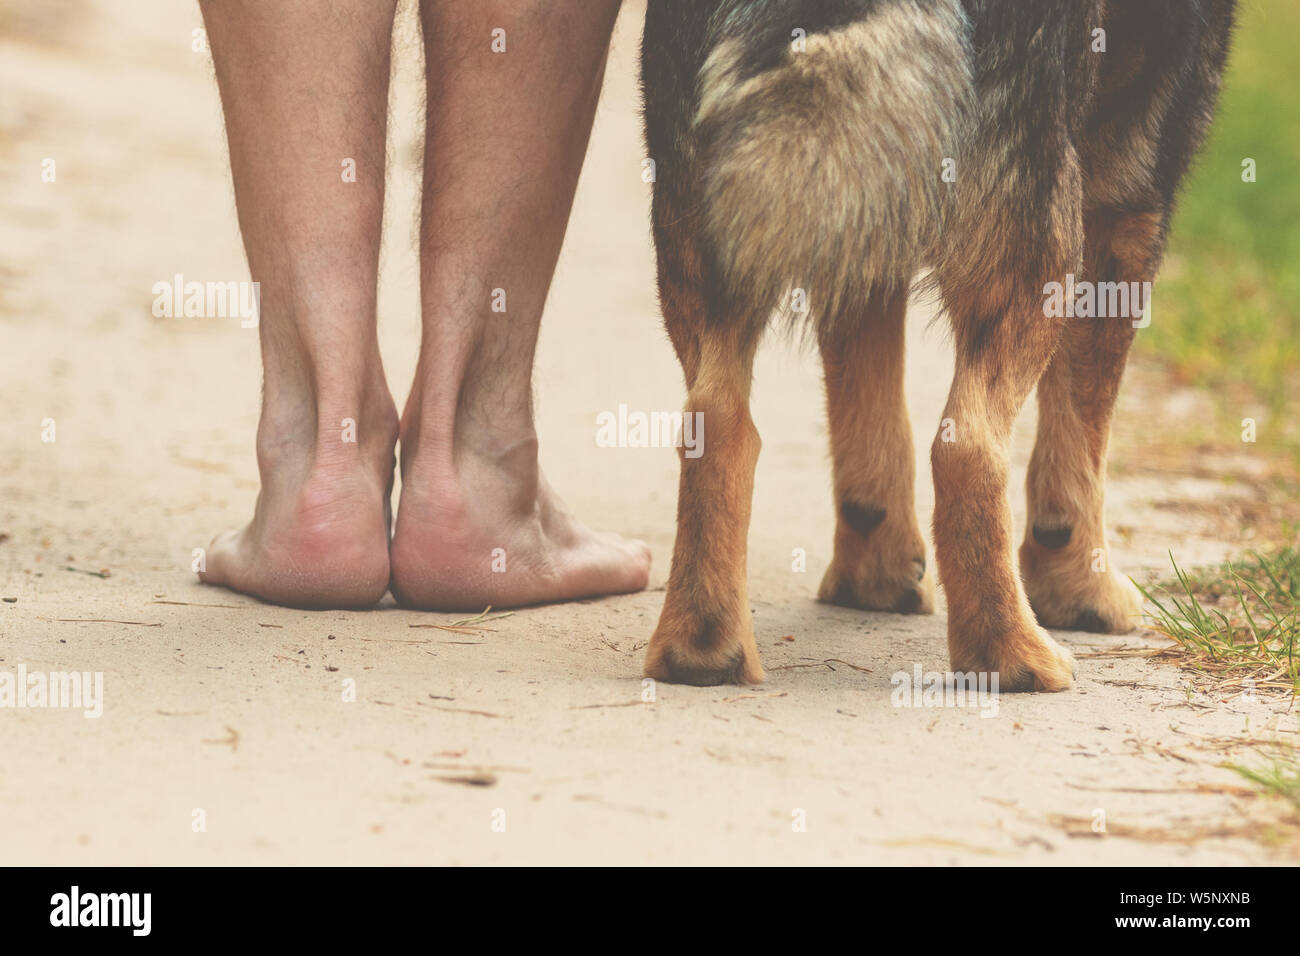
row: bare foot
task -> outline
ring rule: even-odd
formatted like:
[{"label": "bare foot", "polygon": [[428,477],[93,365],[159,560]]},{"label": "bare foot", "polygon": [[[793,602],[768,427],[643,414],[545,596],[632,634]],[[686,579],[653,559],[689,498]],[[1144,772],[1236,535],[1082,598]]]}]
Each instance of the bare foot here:
[{"label": "bare foot", "polygon": [[259,431],[259,465],[263,481],[252,521],[241,530],[219,534],[209,547],[200,579],[278,604],[307,608],[366,608],[378,602],[387,590],[389,579],[388,545],[397,420],[390,398],[387,406],[356,423],[356,442],[344,441],[343,430],[324,429],[324,436],[314,440],[291,427],[286,433],[296,436],[268,442],[266,420]]},{"label": "bare foot", "polygon": [[598,595],[635,592],[646,588],[651,554],[643,542],[588,529],[568,513],[538,471],[536,439],[524,439],[499,456],[482,456],[467,452],[459,455],[454,468],[427,462],[403,439],[403,486],[391,552],[391,590],[401,605],[422,609],[468,611],[562,601]]}]

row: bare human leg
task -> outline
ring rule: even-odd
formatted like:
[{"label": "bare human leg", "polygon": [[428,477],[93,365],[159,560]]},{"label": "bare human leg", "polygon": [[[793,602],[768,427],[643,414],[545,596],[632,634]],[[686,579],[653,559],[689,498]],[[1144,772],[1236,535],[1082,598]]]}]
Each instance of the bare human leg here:
[{"label": "bare human leg", "polygon": [[392,547],[392,591],[405,606],[449,610],[518,605],[640,590],[647,582],[650,552],[642,543],[588,530],[565,511],[539,471],[532,410],[531,373],[541,314],[562,243],[603,77],[608,44],[619,0],[487,0],[471,3],[424,0],[421,7],[428,74],[427,137],[421,249],[423,340],[416,377],[401,423],[403,489]]},{"label": "bare human leg", "polygon": [[[225,113],[239,219],[253,279],[260,283],[264,394],[256,445],[262,485],[252,521],[242,531],[220,534],[209,547],[202,579],[282,604],[306,607],[360,607],[375,603],[386,592],[389,577],[388,514],[398,422],[385,381],[376,338],[375,301],[382,215],[390,44],[396,0],[338,0],[329,4],[260,3],[255,0],[203,0],[201,7],[210,40]],[[355,182],[344,177],[350,162],[355,164]]]}]

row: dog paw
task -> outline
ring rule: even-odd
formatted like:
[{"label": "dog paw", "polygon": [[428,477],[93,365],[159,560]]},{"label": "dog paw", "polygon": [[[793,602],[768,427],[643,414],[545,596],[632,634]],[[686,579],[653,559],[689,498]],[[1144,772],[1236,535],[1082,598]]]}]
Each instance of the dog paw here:
[{"label": "dog paw", "polygon": [[818,599],[824,603],[851,608],[909,614],[930,614],[934,612],[935,592],[933,576],[922,554],[904,562],[901,570],[887,573],[877,561],[850,562],[837,555],[828,568],[819,587]]},{"label": "dog paw", "polygon": [[644,668],[644,675],[665,682],[701,686],[759,684],[764,676],[752,629],[752,622],[706,617],[691,613],[673,613],[666,608],[648,648]]},{"label": "dog paw", "polygon": [[1064,566],[1041,561],[1026,562],[1022,553],[1022,575],[1027,596],[1039,623],[1048,628],[1118,634],[1130,632],[1140,624],[1144,602],[1141,594],[1131,580],[1111,569],[1095,573],[1088,564]]},{"label": "dog paw", "polygon": [[[1024,625],[1011,637],[980,641],[962,639],[960,635],[950,635],[950,653],[953,671],[998,674],[998,692],[1057,692],[1069,689],[1076,671],[1073,655],[1042,628],[1035,625]],[[978,647],[983,650],[964,650]]]}]

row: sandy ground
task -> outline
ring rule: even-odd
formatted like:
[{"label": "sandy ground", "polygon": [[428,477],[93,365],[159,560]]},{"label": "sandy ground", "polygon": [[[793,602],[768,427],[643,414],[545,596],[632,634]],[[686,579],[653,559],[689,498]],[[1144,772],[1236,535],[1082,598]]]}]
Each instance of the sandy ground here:
[{"label": "sandy ground", "polygon": [[[1180,672],[1139,658],[1082,658],[1077,688],[1064,694],[1002,697],[996,718],[974,709],[893,707],[891,674],[945,669],[944,614],[916,619],[822,607],[810,599],[829,557],[833,516],[818,365],[774,342],[759,360],[754,414],[764,438],[750,543],[751,595],[769,680],[759,689],[661,687],[645,702],[639,664],[662,599],[673,535],[677,461],[671,449],[597,448],[594,422],[601,411],[679,409],[682,379],[657,315],[634,85],[640,5],[631,2],[620,23],[602,107],[543,332],[536,378],[544,468],[587,522],[644,538],[655,548],[651,590],[639,595],[521,611],[471,636],[424,627],[454,618],[397,610],[311,613],[272,607],[196,583],[191,550],[250,515],[257,487],[253,448],[259,376],[256,334],[232,319],[154,319],[151,286],[178,273],[197,280],[245,280],[210,59],[190,49],[194,4],[153,3],[20,3],[4,14],[0,43],[0,398],[0,669],[103,671],[104,716],[36,709],[0,711],[0,861],[16,863],[942,863],[1237,864],[1279,859],[1256,841],[1203,835],[1255,812],[1236,775],[1218,766],[1222,744],[1297,727],[1276,704],[1187,694]],[[389,216],[380,306],[381,340],[399,404],[412,374],[418,332],[414,236],[419,97],[409,18],[395,92]],[[1211,515],[1233,490],[1205,477],[1159,476],[1137,467],[1110,494],[1116,560],[1130,570],[1164,566],[1171,546],[1190,561],[1219,559],[1228,548]],[[918,433],[919,507],[927,526],[933,501],[924,454],[943,405],[952,356],[919,309],[910,321],[909,398]],[[1063,633],[1077,653],[1142,642]],[[1029,449],[1032,409],[1017,442],[1017,489]],[[1167,840],[1125,838],[1124,827],[1165,829]],[[44,158],[57,160],[57,182],[40,181]],[[790,571],[794,548],[806,549],[807,572]],[[1108,835],[1091,834],[1096,811],[1105,811]],[[56,441],[42,442],[43,420],[55,420]],[[355,680],[357,700],[343,701],[343,680]],[[1145,406],[1149,428],[1168,425]]]}]

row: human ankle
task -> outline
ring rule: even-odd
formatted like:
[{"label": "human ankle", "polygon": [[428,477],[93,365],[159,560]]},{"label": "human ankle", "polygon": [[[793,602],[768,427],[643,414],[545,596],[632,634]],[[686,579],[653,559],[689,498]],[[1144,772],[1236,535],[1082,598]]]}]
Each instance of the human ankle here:
[{"label": "human ankle", "polygon": [[391,467],[391,461],[398,435],[398,421],[395,407],[385,387],[381,392],[370,388],[362,398],[321,395],[298,401],[286,408],[264,408],[257,435],[257,456],[264,483],[271,479],[304,475],[313,470],[347,469],[359,463]]}]

